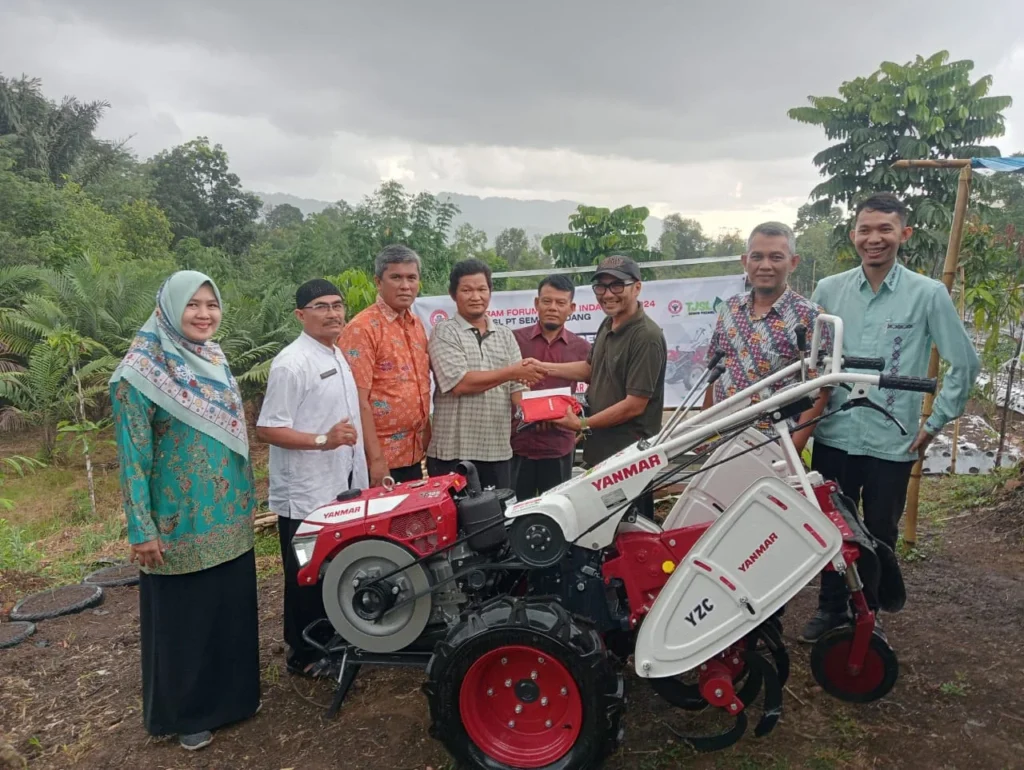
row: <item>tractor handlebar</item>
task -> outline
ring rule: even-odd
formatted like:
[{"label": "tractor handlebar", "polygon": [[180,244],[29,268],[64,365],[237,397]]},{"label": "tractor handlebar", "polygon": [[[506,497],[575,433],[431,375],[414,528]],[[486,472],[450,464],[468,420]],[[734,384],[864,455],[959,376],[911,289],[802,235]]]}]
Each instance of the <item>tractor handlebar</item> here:
[{"label": "tractor handlebar", "polygon": [[877,371],[883,371],[885,366],[885,358],[877,357],[869,357],[843,356],[843,368],[876,370]]},{"label": "tractor handlebar", "polygon": [[937,378],[900,376],[896,375],[881,374],[878,378],[878,389],[910,391],[934,394],[937,389]]}]

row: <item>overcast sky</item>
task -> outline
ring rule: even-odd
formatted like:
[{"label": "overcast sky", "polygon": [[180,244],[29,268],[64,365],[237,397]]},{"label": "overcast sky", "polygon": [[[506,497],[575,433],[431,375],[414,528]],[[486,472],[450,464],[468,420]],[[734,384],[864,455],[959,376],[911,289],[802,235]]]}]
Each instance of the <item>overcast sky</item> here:
[{"label": "overcast sky", "polygon": [[1006,137],[996,142],[1004,153],[1024,150],[1024,31],[1020,0],[976,0],[967,6],[947,0],[895,0],[880,4],[787,0],[612,2],[601,0],[406,0],[367,2],[251,0],[1,0],[0,5],[0,74],[41,76],[47,95],[107,100],[113,105],[99,132],[110,139],[134,135],[131,145],[141,158],[201,134],[224,145],[246,188],[331,200],[357,200],[386,178],[397,178],[410,189],[541,199],[571,199],[599,205],[647,204],[657,216],[677,211],[698,219],[711,234],[723,227],[747,228],[768,217],[790,220],[819,178],[809,159],[827,143],[819,129],[788,120],[786,109],[804,104],[807,94],[832,95],[842,81],[872,72],[882,60],[904,61],[943,49],[976,62],[975,76],[992,73],[995,93],[1015,96]]}]

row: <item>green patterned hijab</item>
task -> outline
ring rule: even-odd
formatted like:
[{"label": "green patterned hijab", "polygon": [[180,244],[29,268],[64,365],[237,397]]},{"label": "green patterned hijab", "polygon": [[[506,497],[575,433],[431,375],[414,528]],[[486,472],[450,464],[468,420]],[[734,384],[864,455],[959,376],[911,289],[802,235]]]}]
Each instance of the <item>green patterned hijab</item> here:
[{"label": "green patterned hijab", "polygon": [[197,271],[178,271],[168,278],[158,292],[155,310],[138,332],[127,353],[112,375],[111,384],[124,378],[151,401],[179,420],[220,442],[238,454],[248,458],[248,440],[241,394],[220,346],[212,341],[197,343],[186,338],[181,331],[181,319],[190,300],[204,284],[209,284],[220,303],[220,294],[213,279]]}]

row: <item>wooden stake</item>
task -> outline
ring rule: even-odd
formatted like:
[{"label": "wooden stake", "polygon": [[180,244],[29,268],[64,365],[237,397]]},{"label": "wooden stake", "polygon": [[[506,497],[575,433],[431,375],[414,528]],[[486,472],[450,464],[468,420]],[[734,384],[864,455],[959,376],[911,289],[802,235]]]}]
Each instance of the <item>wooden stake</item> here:
[{"label": "wooden stake", "polygon": [[[899,167],[910,167],[915,166],[937,168],[960,168],[953,220],[941,279],[948,292],[951,292],[958,265],[959,255],[970,192],[972,173],[970,158],[930,161],[898,161],[892,165]],[[920,486],[923,456],[915,462],[908,487],[903,537],[908,546],[916,545]],[[922,427],[931,415],[934,398],[934,394],[924,394],[920,426]],[[933,344],[926,376],[933,378],[938,375],[939,361],[938,351]]]},{"label": "wooden stake", "polygon": [[1022,346],[1024,346],[1024,333],[1022,333],[1021,338],[1018,342],[1013,359],[1010,364],[1004,396],[1004,405],[1000,423],[999,440],[998,448],[995,459],[995,470],[1000,469],[1004,449],[1007,430],[1007,419],[1011,409],[1010,404],[1011,394],[1016,372],[1017,364],[1022,352]]},{"label": "wooden stake", "polygon": [[[960,427],[960,418],[958,417],[954,422],[953,431],[950,475],[956,475],[956,465],[958,453],[958,446]],[[966,281],[964,268],[961,266],[959,270],[960,276],[960,302],[959,313],[962,322],[965,322],[965,311]]]}]

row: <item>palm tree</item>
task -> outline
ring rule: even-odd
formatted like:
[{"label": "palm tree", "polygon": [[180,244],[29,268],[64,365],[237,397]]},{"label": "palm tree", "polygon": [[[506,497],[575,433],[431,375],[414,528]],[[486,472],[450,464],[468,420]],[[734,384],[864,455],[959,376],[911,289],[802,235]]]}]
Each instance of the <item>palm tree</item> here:
[{"label": "palm tree", "polygon": [[50,101],[42,94],[41,79],[23,76],[17,80],[0,77],[0,137],[13,134],[19,153],[15,171],[45,177],[57,185],[62,185],[84,161],[104,154],[99,150],[103,144],[93,136],[99,122],[110,105],[104,101],[83,103],[72,97],[64,97],[59,104]]},{"label": "palm tree", "polygon": [[296,337],[297,327],[293,314],[293,289],[278,283],[267,288],[260,298],[229,294],[225,299],[226,311],[216,339],[221,346],[238,380],[244,396],[251,398],[260,394],[265,387],[273,357]]},{"label": "palm tree", "polygon": [[[60,327],[45,339],[34,345],[29,355],[26,368],[19,371],[0,371],[0,430],[15,430],[34,424],[43,430],[42,453],[47,460],[53,456],[59,424],[63,421],[77,422],[78,415],[94,408],[97,394],[104,391],[104,382],[118,362],[98,342],[82,338],[66,327]],[[85,350],[97,357],[78,367],[77,361]],[[70,356],[67,340],[75,340],[75,356]]]}]

